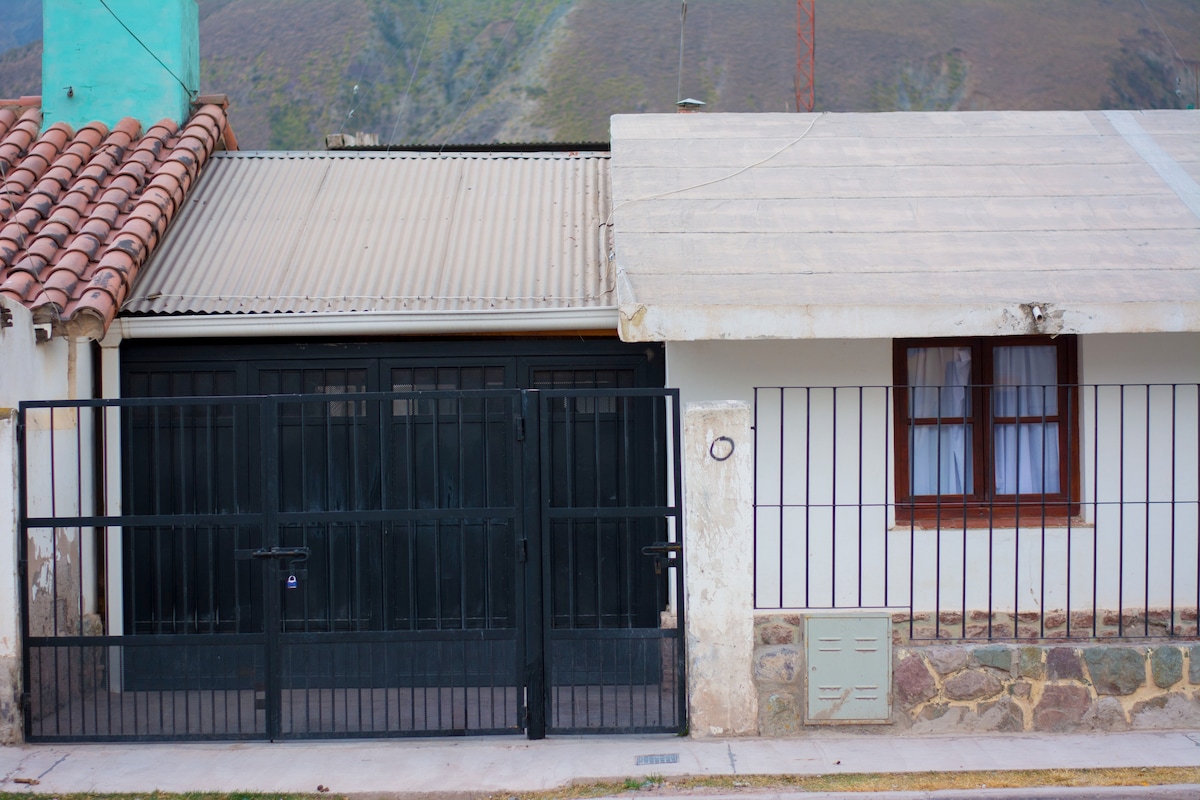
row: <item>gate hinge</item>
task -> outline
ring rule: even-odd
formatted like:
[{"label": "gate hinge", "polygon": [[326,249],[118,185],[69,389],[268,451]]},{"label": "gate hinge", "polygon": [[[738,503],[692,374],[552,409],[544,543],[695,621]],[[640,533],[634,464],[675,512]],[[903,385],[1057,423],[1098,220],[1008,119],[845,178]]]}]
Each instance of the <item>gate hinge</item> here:
[{"label": "gate hinge", "polygon": [[525,563],[527,560],[527,540],[523,539],[517,541],[517,558],[519,563]]},{"label": "gate hinge", "polygon": [[526,433],[525,417],[521,416],[516,416],[514,422],[516,441],[524,441]]},{"label": "gate hinge", "polygon": [[32,701],[32,696],[30,692],[23,692],[19,697],[19,701],[22,707],[27,710],[31,707]]}]

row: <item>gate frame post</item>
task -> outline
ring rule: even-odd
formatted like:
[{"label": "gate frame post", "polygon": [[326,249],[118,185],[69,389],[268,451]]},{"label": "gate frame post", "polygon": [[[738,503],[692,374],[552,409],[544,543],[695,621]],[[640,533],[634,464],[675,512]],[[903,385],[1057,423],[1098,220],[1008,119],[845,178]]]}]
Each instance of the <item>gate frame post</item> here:
[{"label": "gate frame post", "polygon": [[524,507],[522,532],[524,539],[518,543],[518,552],[524,555],[524,620],[525,659],[523,671],[526,715],[524,720],[528,739],[537,740],[546,738],[548,697],[545,640],[547,629],[545,614],[544,586],[548,576],[548,565],[544,565],[542,536],[543,532],[541,500],[545,469],[543,461],[547,454],[542,451],[540,395],[537,390],[520,390],[520,418],[516,422],[517,438],[521,460],[521,490]]},{"label": "gate frame post", "polygon": [[[11,423],[11,451],[13,459],[13,483],[15,506],[12,551],[6,543],[3,551],[14,553],[16,558],[13,592],[4,591],[4,602],[10,598],[15,604],[13,646],[18,664],[13,677],[19,676],[16,703],[18,718],[13,722],[12,743],[27,741],[31,732],[32,722],[29,705],[25,700],[29,691],[31,675],[30,656],[27,645],[29,634],[29,615],[27,587],[27,565],[28,551],[26,522],[28,514],[26,447],[25,424],[27,414],[23,408],[8,411],[6,422]],[[8,438],[9,432],[0,427],[0,437]],[[0,453],[4,453],[9,442],[2,442],[0,446]],[[0,455],[0,463],[4,463],[4,458]]]},{"label": "gate frame post", "polygon": [[[280,678],[281,614],[277,562],[269,558],[264,564],[265,573],[263,581],[264,671],[264,689],[266,734],[268,741],[278,741],[281,737],[282,688]],[[277,510],[279,494],[278,444],[279,401],[272,397],[264,397],[260,413],[260,463],[262,530],[262,547],[269,548],[279,543]]]}]

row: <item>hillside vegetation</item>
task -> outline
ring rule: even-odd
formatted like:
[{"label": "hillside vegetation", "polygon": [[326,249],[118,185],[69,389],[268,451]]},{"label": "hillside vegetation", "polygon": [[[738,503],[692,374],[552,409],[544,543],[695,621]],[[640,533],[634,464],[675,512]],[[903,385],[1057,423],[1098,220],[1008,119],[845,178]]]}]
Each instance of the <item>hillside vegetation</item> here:
[{"label": "hillside vegetation", "polygon": [[[689,0],[683,39],[683,71],[679,72],[681,19],[679,0],[200,0],[203,92],[229,94],[233,125],[243,149],[309,149],[322,147],[326,133],[375,132],[383,142],[442,144],[506,141],[606,141],[611,114],[671,111],[679,95],[703,99],[709,111],[795,111],[795,0]],[[817,0],[816,108],[831,111],[1186,107],[1200,100],[1200,1],[1180,0]],[[0,37],[0,98],[40,93],[40,41],[35,41],[38,0],[6,0],[19,24]]]}]

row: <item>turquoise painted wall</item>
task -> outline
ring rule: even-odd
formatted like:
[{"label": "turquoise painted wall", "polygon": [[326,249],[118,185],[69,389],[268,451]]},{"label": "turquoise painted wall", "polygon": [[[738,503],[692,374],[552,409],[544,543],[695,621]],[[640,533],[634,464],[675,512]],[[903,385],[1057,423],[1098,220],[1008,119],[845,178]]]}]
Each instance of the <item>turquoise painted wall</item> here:
[{"label": "turquoise painted wall", "polygon": [[199,87],[199,23],[195,0],[105,0],[108,9],[98,0],[44,0],[44,41],[42,98],[43,128],[61,120],[75,128],[97,120],[111,126],[126,116],[141,120],[144,129],[166,117],[182,123],[190,114],[190,101]]}]

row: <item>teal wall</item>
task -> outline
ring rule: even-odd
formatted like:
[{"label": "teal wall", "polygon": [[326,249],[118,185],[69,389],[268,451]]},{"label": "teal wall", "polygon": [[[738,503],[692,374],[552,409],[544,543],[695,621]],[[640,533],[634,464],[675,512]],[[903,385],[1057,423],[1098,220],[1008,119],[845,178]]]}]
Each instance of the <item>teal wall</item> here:
[{"label": "teal wall", "polygon": [[[165,117],[181,122],[190,115],[190,100],[199,87],[198,15],[195,0],[105,0],[117,19],[97,0],[44,0],[44,42],[42,99],[43,127],[63,121],[75,128],[97,120],[111,126],[126,116],[141,120],[144,129]],[[120,23],[124,23],[146,47],[142,47]],[[147,49],[166,65],[167,70]]]}]

